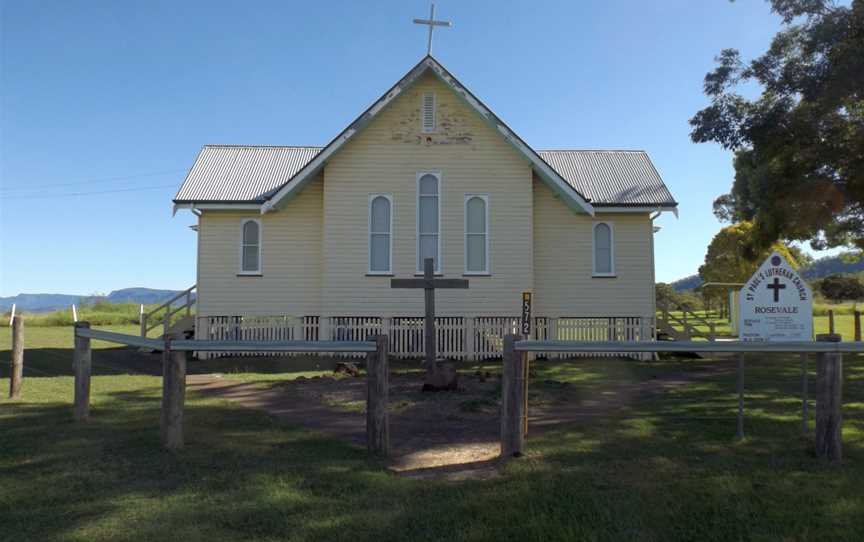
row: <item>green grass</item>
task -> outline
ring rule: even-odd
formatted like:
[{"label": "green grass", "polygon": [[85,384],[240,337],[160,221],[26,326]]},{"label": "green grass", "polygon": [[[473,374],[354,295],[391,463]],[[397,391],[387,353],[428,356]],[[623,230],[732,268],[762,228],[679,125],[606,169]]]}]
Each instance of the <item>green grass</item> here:
[{"label": "green grass", "polygon": [[[583,419],[557,431],[530,437],[526,457],[507,466],[500,478],[455,482],[399,478],[366,458],[364,450],[297,427],[288,426],[263,413],[192,393],[187,396],[186,449],[170,454],[158,449],[160,378],[116,373],[98,363],[106,344],[95,342],[92,421],[78,425],[71,421],[70,329],[27,329],[27,367],[25,381],[22,401],[0,400],[0,540],[127,541],[442,540],[860,540],[864,522],[864,366],[857,357],[845,357],[844,464],[835,468],[812,459],[809,439],[800,438],[798,357],[749,357],[747,364],[747,440],[735,442],[734,372],[713,370],[713,360],[640,362],[607,360],[535,363],[531,398],[590,398],[620,392],[623,385],[680,373],[699,375],[693,382],[652,396],[637,397],[626,408]],[[0,332],[0,391],[8,387],[8,329]],[[264,383],[275,376],[251,364],[240,375]],[[489,405],[469,403],[469,411]]]},{"label": "green grass", "polygon": [[[77,307],[79,320],[89,322],[94,326],[136,325],[140,330],[140,305],[132,303],[118,303],[100,302],[93,304],[86,304]],[[73,318],[71,307],[65,309],[42,313],[19,313],[28,327],[61,326],[73,326]],[[151,317],[153,323],[161,321],[166,310],[162,309]],[[145,313],[155,309],[157,305],[145,305]],[[3,315],[2,321],[8,324],[9,316],[9,311]],[[182,311],[173,317],[172,322],[186,314]],[[175,302],[174,308],[178,306],[181,301]]]}]

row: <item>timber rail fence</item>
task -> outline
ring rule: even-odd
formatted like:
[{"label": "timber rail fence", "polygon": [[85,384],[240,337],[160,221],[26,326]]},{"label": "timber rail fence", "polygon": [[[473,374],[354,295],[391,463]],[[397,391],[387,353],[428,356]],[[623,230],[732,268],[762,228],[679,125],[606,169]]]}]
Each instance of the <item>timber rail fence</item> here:
[{"label": "timber rail fence", "polygon": [[170,450],[179,449],[184,445],[183,433],[187,362],[193,351],[250,352],[362,353],[366,355],[367,381],[367,415],[366,420],[367,450],[372,455],[385,457],[389,456],[389,418],[388,414],[389,380],[388,339],[387,335],[379,335],[364,341],[241,341],[188,340],[168,334],[162,340],[91,329],[88,322],[77,322],[74,328],[74,400],[73,413],[76,421],[86,421],[89,415],[91,368],[91,339],[162,351],[163,381],[160,426],[162,447]]},{"label": "timber rail fence", "polygon": [[502,376],[501,428],[500,437],[502,459],[521,456],[524,450],[527,419],[528,352],[584,353],[589,352],[644,352],[737,353],[737,392],[738,396],[737,437],[743,439],[744,399],[744,353],[800,353],[802,369],[802,408],[803,430],[807,433],[807,386],[806,357],[809,352],[817,355],[815,452],[818,458],[838,463],[842,458],[841,417],[843,372],[842,353],[864,353],[864,342],[841,342],[841,336],[834,334],[817,335],[817,342],[771,342],[737,341],[709,342],[700,341],[616,342],[590,342],[522,340],[516,335],[505,336]]},{"label": "timber rail fence", "polygon": [[[807,355],[816,353],[816,382],[815,451],[817,458],[839,463],[842,458],[842,411],[843,353],[864,353],[864,341],[841,342],[841,336],[834,334],[817,335],[817,342],[682,341],[678,342],[611,341],[591,342],[574,341],[520,340],[520,336],[509,334],[504,337],[503,354],[500,441],[502,459],[521,456],[524,450],[527,420],[528,352],[538,352],[563,354],[684,352],[693,353],[737,353],[738,437],[743,439],[744,395],[744,353],[798,353],[801,357],[802,379],[802,430],[808,432],[808,400]],[[89,417],[92,356],[91,339],[162,351],[163,377],[160,429],[162,447],[171,450],[182,448],[187,364],[194,351],[235,352],[358,353],[367,355],[367,414],[366,419],[367,449],[370,455],[385,457],[389,456],[389,339],[387,335],[378,335],[364,341],[255,341],[189,340],[173,334],[156,339],[92,329],[87,321],[74,324],[74,350],[73,354],[74,386],[73,416],[76,421],[86,421]],[[23,320],[17,316],[13,320],[10,398],[20,397],[23,368]]]}]

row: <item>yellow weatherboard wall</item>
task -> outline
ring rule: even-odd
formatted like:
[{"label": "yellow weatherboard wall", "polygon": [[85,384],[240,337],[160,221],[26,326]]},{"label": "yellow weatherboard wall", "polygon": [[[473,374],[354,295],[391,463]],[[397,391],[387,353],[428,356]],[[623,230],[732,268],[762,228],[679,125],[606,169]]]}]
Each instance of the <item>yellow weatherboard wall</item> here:
[{"label": "yellow weatherboard wall", "polygon": [[[322,206],[323,180],[319,178],[313,181],[281,211],[262,215],[256,211],[240,212],[212,211],[203,213],[199,220],[198,294],[199,298],[198,312],[200,316],[221,315],[314,315],[320,313]],[[241,218],[260,218],[262,225],[262,276],[238,276],[240,261]]]},{"label": "yellow weatherboard wall", "polygon": [[[519,314],[521,292],[533,286],[532,255],[533,251],[531,176],[530,164],[436,77],[428,73],[395,100],[355,137],[325,166],[322,311],[326,315],[384,314],[397,315],[423,314],[423,297],[421,291],[391,290],[389,277],[366,276],[368,252],[368,194],[385,192],[393,195],[393,270],[395,276],[413,276],[416,271],[416,225],[417,199],[416,176],[419,171],[440,171],[441,234],[443,275],[460,278],[464,271],[464,198],[466,193],[489,194],[490,277],[470,277],[470,290],[438,292],[438,315],[477,314]],[[421,130],[420,109],[423,92],[435,92],[437,108],[436,131],[428,135]]]},{"label": "yellow weatherboard wall", "polygon": [[[653,251],[652,247],[653,225],[647,213],[602,213],[594,217],[573,214],[542,182],[534,181],[534,243],[535,315],[558,316],[654,316],[653,268]],[[616,277],[593,277],[593,228],[594,221],[604,221],[613,224],[613,245]]]},{"label": "yellow weatherboard wall", "polygon": [[[464,202],[466,194],[487,194],[489,208],[490,276],[469,276],[470,290],[441,290],[436,293],[438,315],[520,315],[522,291],[534,291],[534,316],[653,316],[652,223],[647,213],[600,214],[595,218],[574,212],[540,181],[534,178],[528,161],[430,72],[402,93],[332,157],[320,175],[280,209],[261,215],[256,211],[207,211],[199,218],[199,315],[383,316],[422,315],[422,291],[390,289],[390,276],[368,276],[368,203],[372,192],[392,195],[393,276],[408,277],[416,275],[417,175],[421,170],[441,173],[440,201],[441,215],[440,234],[444,277],[462,277],[465,269],[464,244]],[[239,276],[240,220],[248,216],[262,219],[262,277]],[[592,278],[592,223],[596,220],[610,220],[614,225],[615,278]],[[428,135],[421,130],[420,108],[424,92],[436,93],[436,131]]]}]

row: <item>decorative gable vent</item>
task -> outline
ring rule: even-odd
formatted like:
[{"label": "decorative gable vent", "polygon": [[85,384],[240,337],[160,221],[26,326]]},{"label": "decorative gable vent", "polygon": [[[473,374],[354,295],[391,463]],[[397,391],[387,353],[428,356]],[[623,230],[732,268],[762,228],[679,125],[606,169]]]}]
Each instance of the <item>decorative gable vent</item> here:
[{"label": "decorative gable vent", "polygon": [[424,133],[430,133],[435,131],[435,94],[432,92],[423,93],[421,117],[422,119],[422,129]]}]

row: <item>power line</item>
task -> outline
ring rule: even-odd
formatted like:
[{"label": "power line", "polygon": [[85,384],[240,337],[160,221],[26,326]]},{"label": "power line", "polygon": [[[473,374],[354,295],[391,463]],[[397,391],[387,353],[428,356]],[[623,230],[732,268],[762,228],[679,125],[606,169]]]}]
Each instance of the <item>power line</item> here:
[{"label": "power line", "polygon": [[92,184],[105,182],[118,181],[141,178],[172,174],[185,172],[186,170],[182,169],[178,169],[132,175],[91,179],[68,182],[35,184],[27,184],[26,186],[10,187],[4,187],[3,192],[19,190],[27,190],[32,188],[36,188],[60,186],[71,186]]},{"label": "power line", "polygon": [[176,183],[169,185],[164,185],[107,190],[85,192],[69,193],[53,194],[45,193],[37,195],[27,195],[19,196],[15,195],[10,197],[3,197],[3,200],[26,199],[33,199],[37,198],[44,199],[52,199],[66,197],[73,197],[89,195],[96,195],[113,193],[141,191],[177,187]]}]

